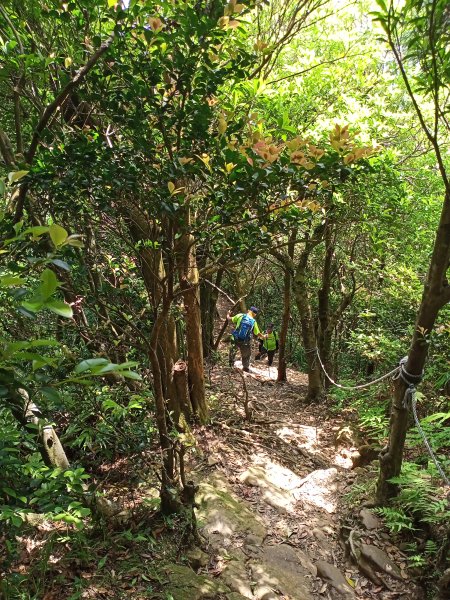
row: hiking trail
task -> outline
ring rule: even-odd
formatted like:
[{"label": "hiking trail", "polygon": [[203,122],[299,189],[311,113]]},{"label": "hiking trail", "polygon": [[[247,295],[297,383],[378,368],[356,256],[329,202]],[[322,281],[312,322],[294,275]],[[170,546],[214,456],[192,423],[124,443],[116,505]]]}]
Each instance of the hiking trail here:
[{"label": "hiking trail", "polygon": [[[349,415],[333,414],[325,403],[305,405],[307,376],[293,369],[287,369],[288,383],[276,383],[277,361],[268,371],[267,360],[252,362],[250,373],[242,373],[239,360],[234,367],[216,366],[210,368],[208,389],[212,419],[210,425],[196,429],[197,449],[189,465],[189,474],[199,485],[197,517],[203,550],[198,549],[187,554],[196,574],[188,567],[181,566],[168,573],[170,593],[174,600],[198,600],[205,598],[236,600],[252,600],[387,599],[396,598],[405,600],[424,598],[423,591],[413,583],[406,570],[406,557],[392,542],[377,516],[364,506],[350,506],[349,499],[354,492],[354,484],[367,480],[368,469],[376,469],[376,463],[352,469],[352,458],[356,449],[350,436],[342,435],[349,427]],[[246,421],[245,403],[252,420]],[[226,352],[225,341],[221,349]]]}]

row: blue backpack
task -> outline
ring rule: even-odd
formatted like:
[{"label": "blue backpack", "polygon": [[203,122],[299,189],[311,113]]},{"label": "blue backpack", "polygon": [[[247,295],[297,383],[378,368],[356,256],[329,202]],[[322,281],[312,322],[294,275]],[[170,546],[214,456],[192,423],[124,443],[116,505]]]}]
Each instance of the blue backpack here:
[{"label": "blue backpack", "polygon": [[242,318],[236,330],[232,334],[236,341],[244,342],[248,342],[250,341],[255,323],[255,319],[246,314]]}]

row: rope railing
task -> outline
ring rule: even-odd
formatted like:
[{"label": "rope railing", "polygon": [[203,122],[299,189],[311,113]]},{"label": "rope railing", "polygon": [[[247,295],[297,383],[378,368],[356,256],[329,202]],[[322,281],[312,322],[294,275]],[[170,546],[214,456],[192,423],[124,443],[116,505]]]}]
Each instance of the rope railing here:
[{"label": "rope railing", "polygon": [[450,487],[450,481],[439,462],[423,429],[417,416],[416,384],[420,383],[423,377],[423,372],[419,375],[415,375],[408,372],[405,367],[407,361],[407,357],[402,358],[398,366],[394,369],[372,381],[355,386],[347,386],[339,384],[333,380],[327,372],[320,356],[318,347],[306,350],[306,353],[310,353],[315,352],[323,373],[330,383],[340,389],[351,391],[365,389],[382,381],[392,376],[393,380],[400,378],[407,386],[403,401],[404,408],[411,408],[415,424],[426,448],[439,474],[446,485]]}]

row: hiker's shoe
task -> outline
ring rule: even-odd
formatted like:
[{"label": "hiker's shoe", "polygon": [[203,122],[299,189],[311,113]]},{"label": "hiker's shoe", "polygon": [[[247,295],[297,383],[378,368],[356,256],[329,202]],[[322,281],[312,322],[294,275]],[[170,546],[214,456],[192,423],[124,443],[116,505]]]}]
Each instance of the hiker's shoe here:
[{"label": "hiker's shoe", "polygon": [[250,372],[250,369],[248,368],[243,368],[243,371],[246,372]]}]

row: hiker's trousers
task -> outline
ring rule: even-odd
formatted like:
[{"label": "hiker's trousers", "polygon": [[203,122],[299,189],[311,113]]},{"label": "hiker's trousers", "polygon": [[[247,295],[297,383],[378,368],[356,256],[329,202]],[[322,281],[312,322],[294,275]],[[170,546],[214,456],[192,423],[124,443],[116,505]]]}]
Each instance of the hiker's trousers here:
[{"label": "hiker's trousers", "polygon": [[246,343],[242,342],[236,341],[236,345],[240,350],[243,369],[248,369],[250,364],[251,350],[251,343],[249,342]]}]

